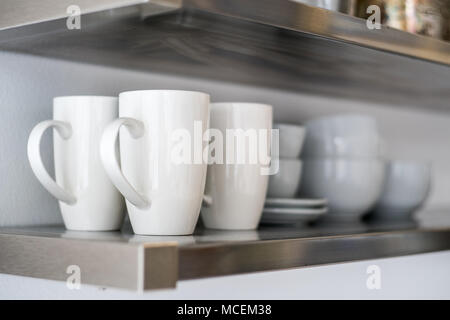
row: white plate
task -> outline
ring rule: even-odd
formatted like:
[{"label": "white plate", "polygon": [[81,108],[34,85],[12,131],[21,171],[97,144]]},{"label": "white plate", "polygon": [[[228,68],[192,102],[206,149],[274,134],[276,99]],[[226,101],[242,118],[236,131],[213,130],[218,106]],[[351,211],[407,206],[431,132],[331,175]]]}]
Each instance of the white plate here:
[{"label": "white plate", "polygon": [[305,223],[310,222],[316,220],[326,213],[329,210],[326,208],[302,208],[304,209],[296,208],[269,208],[265,207],[262,214],[261,223],[266,224],[290,224],[302,222]]},{"label": "white plate", "polygon": [[322,207],[327,205],[327,199],[311,199],[289,198],[266,198],[265,202],[265,206],[270,208],[274,207],[279,208],[303,208],[318,207]]}]

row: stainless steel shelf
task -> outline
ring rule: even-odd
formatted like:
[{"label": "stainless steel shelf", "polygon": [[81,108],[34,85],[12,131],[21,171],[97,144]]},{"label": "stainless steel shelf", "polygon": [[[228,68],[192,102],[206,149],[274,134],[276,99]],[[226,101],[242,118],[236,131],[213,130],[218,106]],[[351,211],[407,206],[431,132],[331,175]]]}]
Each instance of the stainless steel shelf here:
[{"label": "stainless steel shelf", "polygon": [[335,40],[343,41],[378,49],[450,65],[450,43],[386,27],[379,30],[368,30],[365,20],[341,13],[310,6],[287,0],[250,0],[242,1],[216,0],[185,0],[185,7],[202,10],[211,13],[219,14],[281,28],[320,36]]},{"label": "stainless steel shelf", "polygon": [[[329,96],[356,99],[371,102],[413,106],[448,111],[450,96],[450,43],[385,27],[379,30],[369,30],[363,19],[286,0],[152,0],[143,5],[116,7],[137,2],[132,0],[103,0],[103,6],[83,7],[82,30],[67,30],[65,19],[59,18],[67,15],[60,5],[50,16],[46,10],[41,17],[35,16],[20,21],[19,11],[14,11],[19,18],[2,19],[9,14],[0,3],[0,21],[6,21],[0,34],[0,49],[97,64],[145,71],[169,73],[208,78]],[[55,0],[44,0],[49,6]]]},{"label": "stainless steel shelf", "polygon": [[418,223],[401,223],[379,224],[373,223],[341,226],[323,224],[307,228],[303,227],[262,227],[256,231],[221,231],[204,229],[200,226],[192,236],[139,236],[132,233],[129,224],[121,232],[82,232],[68,231],[61,227],[0,228],[0,273],[65,281],[70,276],[66,272],[69,265],[80,266],[82,283],[139,290],[175,287],[178,280],[192,279],[308,266],[333,263],[398,256],[450,249],[450,217],[443,215],[444,219],[438,219],[434,225],[429,219]]},{"label": "stainless steel shelf", "polygon": [[[304,33],[304,32],[337,40],[352,42],[361,45],[450,65],[450,44],[438,40],[385,27],[380,30],[368,30],[364,20],[345,14],[319,8],[288,0],[144,0],[99,0],[95,1],[81,0],[76,3],[83,14],[115,9],[140,4],[139,10],[142,16],[150,16],[178,9],[200,10],[209,13],[227,16]],[[4,30],[44,22],[54,21],[68,16],[67,8],[73,3],[69,0],[41,0],[38,4],[32,0],[4,0],[0,5],[0,30]]]},{"label": "stainless steel shelf", "polygon": [[3,30],[18,27],[65,18],[68,16],[68,9],[71,5],[75,5],[80,8],[81,14],[85,14],[123,7],[147,2],[147,0],[77,0],[75,4],[72,0],[42,0],[38,1],[30,0],[2,0],[0,4],[0,30]]}]

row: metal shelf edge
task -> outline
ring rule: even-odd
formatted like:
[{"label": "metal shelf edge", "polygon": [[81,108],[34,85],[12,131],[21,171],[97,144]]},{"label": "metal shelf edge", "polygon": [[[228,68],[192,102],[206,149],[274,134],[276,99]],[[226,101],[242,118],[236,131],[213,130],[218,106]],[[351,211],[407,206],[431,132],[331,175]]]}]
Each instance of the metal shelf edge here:
[{"label": "metal shelf edge", "polygon": [[359,18],[346,14],[315,7],[292,1],[283,1],[281,6],[280,1],[266,0],[249,0],[245,1],[233,0],[184,0],[183,7],[232,17],[240,19],[314,35],[389,52],[444,64],[450,66],[450,43],[441,40],[383,26],[379,29],[369,30],[364,19]]}]

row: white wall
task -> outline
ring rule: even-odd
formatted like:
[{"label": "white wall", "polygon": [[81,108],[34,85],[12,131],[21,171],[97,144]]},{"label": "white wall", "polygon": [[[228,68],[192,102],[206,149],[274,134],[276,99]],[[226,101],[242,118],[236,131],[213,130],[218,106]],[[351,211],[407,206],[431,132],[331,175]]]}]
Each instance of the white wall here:
[{"label": "white wall", "polygon": [[[62,222],[55,202],[39,184],[32,174],[26,158],[26,144],[28,135],[33,126],[39,121],[50,118],[52,114],[52,97],[61,95],[82,94],[116,95],[121,91],[133,89],[154,89],[159,88],[197,90],[211,93],[213,101],[229,101],[234,100],[264,102],[274,105],[274,115],[276,120],[301,123],[310,118],[330,113],[347,112],[361,112],[371,114],[379,119],[380,125],[388,144],[388,155],[397,158],[431,160],[434,165],[434,188],[428,206],[441,207],[450,206],[450,198],[448,194],[450,187],[450,146],[448,142],[450,135],[450,114],[435,113],[431,111],[410,109],[408,106],[396,107],[373,105],[367,102],[358,102],[309,96],[295,93],[212,81],[130,71],[0,52],[0,226],[31,224],[40,224]],[[43,156],[51,166],[51,152],[50,133],[41,148]]]},{"label": "white wall", "polygon": [[[381,259],[281,271],[257,273],[243,275],[222,277],[199,280],[180,281],[176,289],[151,291],[143,293],[113,289],[106,289],[82,284],[80,290],[69,290],[64,282],[52,281],[5,275],[0,274],[0,299],[183,299],[293,299],[450,299],[450,251],[440,252],[387,259]],[[367,267],[376,264],[380,269],[381,288],[369,290],[366,284],[368,278]]]}]

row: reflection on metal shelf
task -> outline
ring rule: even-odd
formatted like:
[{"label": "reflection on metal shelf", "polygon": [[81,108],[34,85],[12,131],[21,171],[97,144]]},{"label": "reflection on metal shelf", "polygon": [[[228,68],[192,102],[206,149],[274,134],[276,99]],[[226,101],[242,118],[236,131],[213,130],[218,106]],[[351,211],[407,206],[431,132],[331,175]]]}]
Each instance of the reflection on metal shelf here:
[{"label": "reflection on metal shelf", "polygon": [[178,278],[178,260],[176,244],[167,242],[136,244],[117,241],[117,234],[113,237],[104,233],[86,233],[70,239],[65,238],[65,230],[57,234],[45,231],[40,232],[9,234],[0,233],[0,272],[3,273],[47,279],[66,281],[71,274],[66,270],[71,266],[79,267],[82,283],[138,290],[158,288],[174,287]]},{"label": "reflection on metal shelf", "polygon": [[219,14],[281,28],[325,37],[331,39],[349,42],[364,46],[406,55],[427,60],[450,64],[450,43],[385,27],[378,30],[368,30],[365,20],[341,13],[314,7],[290,1],[258,0],[239,1],[237,2],[226,0],[186,0],[183,7]]},{"label": "reflection on metal shelf", "polygon": [[74,2],[73,0],[42,0],[38,1],[30,0],[2,0],[0,3],[0,30],[23,26],[37,23],[51,21],[66,17],[71,13],[67,11],[71,5],[75,5],[80,9],[80,13],[84,14],[112,9],[147,2],[147,0],[98,0],[94,1],[90,0],[78,0]]},{"label": "reflection on metal shelf", "polygon": [[[66,272],[68,265],[78,265],[82,270],[82,283],[131,289],[137,290],[174,287],[177,280],[200,278],[260,271],[277,270],[315,265],[399,256],[450,249],[450,228],[425,228],[422,222],[414,223],[406,221],[405,223],[360,223],[351,225],[321,224],[307,228],[297,226],[275,227],[263,227],[256,231],[221,231],[198,228],[193,236],[139,236],[133,234],[128,224],[119,232],[84,232],[68,231],[61,227],[0,228],[0,273],[66,281],[69,276]],[[449,221],[450,215],[441,215]]]},{"label": "reflection on metal shelf", "polygon": [[[379,30],[368,30],[365,20],[335,11],[326,10],[321,8],[305,5],[299,1],[259,0],[248,0],[244,1],[236,0],[104,0],[94,1],[81,0],[77,2],[82,14],[115,9],[136,4],[145,4],[135,8],[143,12],[139,16],[149,16],[178,9],[200,10],[208,13],[233,17],[245,21],[251,21],[280,28],[353,43],[360,45],[446,64],[450,64],[450,43],[389,28],[384,26]],[[68,16],[67,8],[72,2],[65,0],[41,0],[38,5],[33,0],[23,0],[19,2],[12,0],[4,0],[0,5],[0,30],[44,22],[54,21]],[[324,4],[325,8],[330,5],[332,10],[339,10],[343,7],[351,7],[351,1],[332,1],[339,5]]]},{"label": "reflection on metal shelf", "polygon": [[[350,31],[354,22],[361,30],[354,35],[367,36],[371,39],[378,39],[378,44],[399,44],[406,41],[404,49],[410,45],[412,57],[416,47],[435,52],[428,57],[442,57],[441,62],[450,63],[450,44],[411,35],[403,36],[395,30],[385,30],[377,36],[362,28],[358,19],[343,15],[339,23],[330,22],[317,24],[309,12],[322,18],[330,11],[304,6],[298,8],[297,16],[306,32],[295,32],[288,28],[280,28],[217,14],[209,14],[204,11],[222,11],[207,7],[202,10],[180,10],[143,19],[129,7],[106,16],[104,12],[83,16],[83,30],[67,31],[64,21],[56,21],[0,32],[0,50],[15,51],[83,62],[154,72],[162,72],[215,79],[313,94],[391,104],[414,106],[439,110],[448,110],[450,97],[450,67],[444,65],[367,48],[363,43],[357,45],[310,34],[321,34],[334,25],[332,36]],[[212,5],[221,1],[205,1],[186,1],[185,5]],[[427,46],[428,40],[441,47],[435,50]],[[280,12],[278,18],[284,18]],[[346,19],[351,21],[348,27]]]}]

